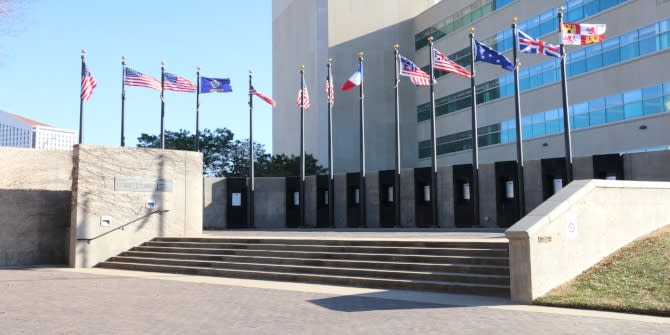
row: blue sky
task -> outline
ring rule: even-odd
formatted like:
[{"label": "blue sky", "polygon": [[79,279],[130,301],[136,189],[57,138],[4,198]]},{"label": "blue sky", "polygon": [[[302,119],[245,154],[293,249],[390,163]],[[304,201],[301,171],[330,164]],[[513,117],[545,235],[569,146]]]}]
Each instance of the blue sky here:
[{"label": "blue sky", "polygon": [[[166,71],[183,77],[195,83],[196,67],[200,66],[202,76],[231,78],[233,93],[200,94],[200,129],[229,128],[238,140],[249,137],[248,70],[253,68],[255,89],[271,97],[272,55],[271,0],[219,1],[147,1],[19,0],[11,19],[0,23],[0,109],[58,127],[78,131],[79,124],[80,62],[81,48],[87,49],[87,65],[99,84],[91,97],[84,105],[84,144],[120,145],[121,75],[121,56],[127,56],[127,66],[160,79],[160,61],[166,61]],[[126,87],[126,146],[135,146],[141,133],[160,134],[160,92],[141,87]],[[166,95],[165,130],[185,129],[195,133],[195,93],[183,93],[167,91]],[[254,103],[254,140],[264,144],[271,152],[271,107],[257,98]]]}]

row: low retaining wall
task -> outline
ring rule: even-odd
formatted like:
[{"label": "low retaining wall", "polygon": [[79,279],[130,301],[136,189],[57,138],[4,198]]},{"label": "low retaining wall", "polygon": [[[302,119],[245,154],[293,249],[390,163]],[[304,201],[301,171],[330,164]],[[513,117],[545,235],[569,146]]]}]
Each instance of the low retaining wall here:
[{"label": "low retaining wall", "polygon": [[543,203],[510,228],[505,233],[510,242],[511,297],[514,302],[530,303],[550,290],[572,279],[608,255],[636,239],[670,223],[670,183],[662,182],[620,181],[612,180],[579,180],[573,182]]},{"label": "low retaining wall", "polygon": [[69,264],[73,267],[91,267],[108,258],[157,236],[174,236],[199,235],[202,231],[203,197],[202,164],[202,154],[197,152],[134,148],[117,148],[78,144],[74,149],[72,225],[70,240]]},{"label": "low retaining wall", "polygon": [[0,266],[17,266],[43,264],[65,264],[67,260],[67,236],[70,223],[72,152],[68,151],[49,151],[2,147],[0,151]]}]

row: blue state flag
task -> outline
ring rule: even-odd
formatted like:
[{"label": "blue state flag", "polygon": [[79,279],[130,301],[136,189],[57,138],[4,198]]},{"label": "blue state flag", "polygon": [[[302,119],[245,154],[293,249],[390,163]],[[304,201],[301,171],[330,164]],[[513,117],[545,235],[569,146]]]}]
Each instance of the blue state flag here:
[{"label": "blue state flag", "polygon": [[201,77],[200,84],[200,93],[225,92],[232,92],[232,88],[230,85],[230,78],[215,78]]},{"label": "blue state flag", "polygon": [[476,60],[478,60],[489,63],[495,65],[499,65],[503,68],[510,71],[514,71],[514,66],[510,60],[495,50],[484,44],[476,40],[475,39],[476,49]]}]

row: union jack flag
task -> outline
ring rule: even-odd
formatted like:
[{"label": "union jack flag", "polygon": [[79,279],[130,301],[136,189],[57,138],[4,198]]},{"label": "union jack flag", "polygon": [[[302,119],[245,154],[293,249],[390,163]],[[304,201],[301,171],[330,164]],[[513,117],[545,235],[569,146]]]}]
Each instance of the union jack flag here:
[{"label": "union jack flag", "polygon": [[542,40],[536,39],[522,31],[518,30],[519,51],[530,54],[543,54],[549,56],[560,58],[560,48],[557,46],[546,42]]},{"label": "union jack flag", "polygon": [[405,57],[399,54],[400,66],[400,75],[403,76],[409,77],[412,83],[417,86],[423,86],[430,85],[432,81],[430,75],[428,74],[411,61]]}]

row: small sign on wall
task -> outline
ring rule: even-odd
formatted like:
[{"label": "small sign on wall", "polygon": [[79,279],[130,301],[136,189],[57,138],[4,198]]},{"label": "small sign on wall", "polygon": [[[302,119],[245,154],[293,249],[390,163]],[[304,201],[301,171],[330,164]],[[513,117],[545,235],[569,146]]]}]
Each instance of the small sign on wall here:
[{"label": "small sign on wall", "polygon": [[576,239],[578,236],[578,224],[576,215],[573,213],[567,215],[566,224],[566,235],[568,239]]},{"label": "small sign on wall", "polygon": [[112,220],[111,216],[101,216],[100,221],[100,226],[104,227],[108,227],[112,225]]},{"label": "small sign on wall", "polygon": [[241,193],[232,193],[231,196],[231,204],[233,207],[237,207],[241,206]]}]

